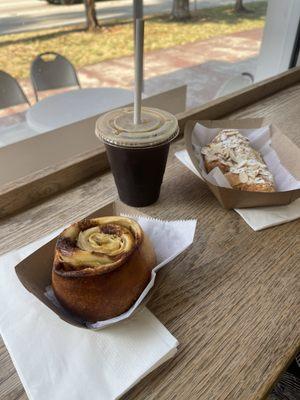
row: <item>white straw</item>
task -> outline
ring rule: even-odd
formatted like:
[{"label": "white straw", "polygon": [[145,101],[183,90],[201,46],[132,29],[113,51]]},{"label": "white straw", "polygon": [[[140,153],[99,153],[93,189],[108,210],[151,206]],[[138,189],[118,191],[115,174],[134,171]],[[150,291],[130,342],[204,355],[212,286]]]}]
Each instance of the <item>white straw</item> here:
[{"label": "white straw", "polygon": [[133,11],[133,18],[134,20],[138,19],[142,19],[143,17],[143,0],[134,0]]},{"label": "white straw", "polygon": [[[143,0],[134,0],[133,5],[133,10],[134,30],[134,44],[136,40],[136,27],[135,20],[138,19],[143,19]],[[142,58],[142,86],[141,90],[143,94],[144,91],[144,50],[142,47],[141,59]]]},{"label": "white straw", "polygon": [[141,99],[142,95],[143,73],[142,74],[143,67],[143,52],[144,30],[144,21],[139,18],[135,20],[135,79],[134,102],[134,124],[141,124]]}]

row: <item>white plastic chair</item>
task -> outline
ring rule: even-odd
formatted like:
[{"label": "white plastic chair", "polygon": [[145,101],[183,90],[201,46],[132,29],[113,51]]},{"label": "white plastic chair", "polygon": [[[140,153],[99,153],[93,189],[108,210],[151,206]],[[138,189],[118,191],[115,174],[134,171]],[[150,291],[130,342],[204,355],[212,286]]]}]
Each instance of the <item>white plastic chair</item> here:
[{"label": "white plastic chair", "polygon": [[223,84],[217,93],[215,97],[216,98],[224,96],[249,86],[254,83],[254,78],[252,74],[247,72],[245,72],[230,79]]}]

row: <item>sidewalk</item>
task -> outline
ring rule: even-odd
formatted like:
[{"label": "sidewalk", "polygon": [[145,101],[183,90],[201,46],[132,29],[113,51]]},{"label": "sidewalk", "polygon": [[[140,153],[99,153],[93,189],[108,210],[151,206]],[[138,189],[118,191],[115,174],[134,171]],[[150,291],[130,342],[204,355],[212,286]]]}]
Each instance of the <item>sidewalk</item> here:
[{"label": "sidewalk", "polygon": [[[226,36],[222,36],[161,50],[148,52],[145,55],[145,93],[149,96],[184,84],[188,84],[188,91],[187,108],[194,107],[213,99],[220,86],[231,77],[244,71],[255,73],[257,58],[260,46],[262,34],[262,29],[240,32]],[[103,87],[107,86],[133,89],[133,56],[106,61],[95,65],[84,67],[78,71],[80,81],[83,87]],[[32,99],[32,91],[29,80],[20,82]]]}]

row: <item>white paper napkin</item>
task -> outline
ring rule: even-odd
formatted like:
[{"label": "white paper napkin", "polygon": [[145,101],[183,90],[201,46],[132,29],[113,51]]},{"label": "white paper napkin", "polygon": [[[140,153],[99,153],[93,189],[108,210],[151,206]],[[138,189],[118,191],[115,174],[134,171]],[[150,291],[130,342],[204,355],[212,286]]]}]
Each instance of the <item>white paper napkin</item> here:
[{"label": "white paper napkin", "polygon": [[127,391],[146,375],[171,357],[176,353],[178,342],[148,309],[142,306],[131,318],[100,331],[95,331],[79,328],[66,323],[24,288],[16,276],[14,266],[31,253],[57,235],[61,229],[44,238],[23,248],[0,257],[0,332],[29,398],[34,400],[91,399],[117,399]]},{"label": "white paper napkin", "polygon": [[[282,224],[300,218],[300,198],[290,204],[282,206],[262,207],[251,208],[235,209],[235,210],[255,232],[270,227]],[[189,169],[201,179],[202,178],[194,166],[188,154],[187,150],[182,150],[175,153],[179,161],[180,161]]]}]

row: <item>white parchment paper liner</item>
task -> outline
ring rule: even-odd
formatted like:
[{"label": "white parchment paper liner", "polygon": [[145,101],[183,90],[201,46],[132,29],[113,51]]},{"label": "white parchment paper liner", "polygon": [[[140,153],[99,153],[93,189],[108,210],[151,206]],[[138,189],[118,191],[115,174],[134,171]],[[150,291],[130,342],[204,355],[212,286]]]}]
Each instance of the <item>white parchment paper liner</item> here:
[{"label": "white parchment paper liner", "polygon": [[[84,324],[90,329],[101,329],[119,322],[130,317],[140,305],[154,285],[157,272],[171,261],[193,243],[197,220],[188,220],[166,221],[139,216],[134,216],[126,215],[126,216],[135,220],[138,222],[151,241],[155,250],[157,261],[156,267],[152,270],[151,279],[146,287],[138,299],[129,310],[117,317],[108,320],[92,323],[81,321],[72,316],[73,319]],[[56,298],[51,287],[47,287],[45,294],[51,302],[63,312],[66,314],[70,315],[60,304]]]},{"label": "white parchment paper liner", "polygon": [[[270,125],[269,125],[256,129],[239,129],[242,135],[246,136],[250,141],[251,146],[261,154],[263,158],[274,178],[276,187],[276,191],[285,191],[299,189],[300,187],[300,182],[282,165],[276,152],[271,145],[271,136]],[[217,167],[207,173],[204,165],[204,160],[201,152],[201,148],[209,144],[221,129],[219,128],[209,128],[197,122],[192,133],[192,143],[201,171],[202,176],[214,185],[227,188],[231,188],[230,184],[220,169]]]},{"label": "white parchment paper liner", "polygon": [[[258,207],[250,208],[234,209],[245,221],[254,231],[258,231],[298,219],[300,216],[300,197],[290,204],[286,205],[278,206]],[[179,161],[180,161],[204,182],[205,182],[197,170],[194,166],[192,161],[187,151],[188,150],[182,150],[175,153],[175,154]]]}]

